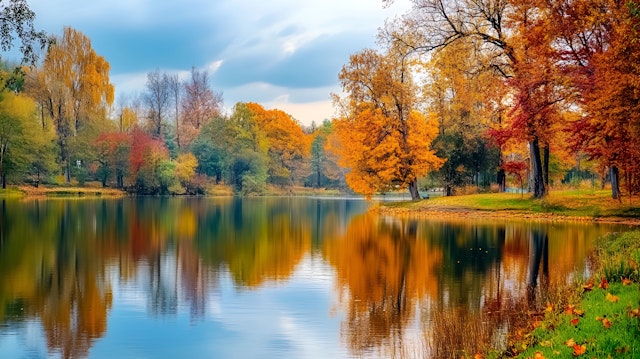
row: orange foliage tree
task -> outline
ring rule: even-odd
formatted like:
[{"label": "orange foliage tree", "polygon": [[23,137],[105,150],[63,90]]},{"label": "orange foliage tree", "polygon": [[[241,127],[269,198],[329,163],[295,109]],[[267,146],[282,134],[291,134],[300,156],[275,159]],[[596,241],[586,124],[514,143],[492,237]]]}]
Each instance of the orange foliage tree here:
[{"label": "orange foliage tree", "polygon": [[629,194],[639,190],[640,168],[640,152],[634,144],[640,140],[640,94],[640,45],[637,40],[640,23],[639,5],[637,1],[623,2],[609,0],[581,1],[560,1],[554,9],[552,22],[558,35],[559,55],[565,65],[564,69],[576,91],[575,100],[580,109],[579,118],[572,123],[572,143],[575,150],[585,152],[609,168],[613,198],[620,199],[618,180],[619,169],[623,171]]},{"label": "orange foliage tree", "polygon": [[339,77],[344,91],[347,95],[344,99],[334,96],[342,111],[342,117],[335,120],[335,129],[340,145],[335,147],[340,158],[340,164],[350,170],[346,177],[347,184],[355,191],[370,197],[377,191],[386,191],[396,187],[409,189],[412,199],[419,200],[417,178],[437,169],[444,163],[430,148],[431,143],[437,134],[437,124],[428,120],[416,110],[417,102],[417,89],[412,80],[410,67],[406,56],[396,50],[391,49],[387,54],[381,54],[374,50],[367,49],[351,56],[348,64],[343,67]]},{"label": "orange foliage tree", "polygon": [[269,154],[268,174],[270,183],[281,184],[288,184],[293,185],[306,177],[308,170],[308,160],[310,156],[311,138],[303,132],[301,127],[291,116],[284,112],[276,109],[270,110],[266,110],[260,105],[256,103],[247,103],[248,109],[253,113],[255,121],[266,136],[269,146],[268,154]]},{"label": "orange foliage tree", "polygon": [[476,50],[484,54],[480,58],[489,59],[481,65],[488,68],[505,81],[511,95],[513,135],[528,143],[532,165],[533,197],[540,198],[546,194],[547,189],[544,184],[543,161],[540,147],[546,148],[550,140],[551,125],[559,119],[556,113],[558,104],[563,96],[556,91],[563,88],[554,70],[551,47],[553,39],[548,31],[548,7],[544,1],[515,0],[505,1],[481,0],[477,1],[463,0],[413,0],[414,9],[400,20],[388,23],[382,34],[384,40],[393,44],[399,43],[418,53],[429,52],[451,46],[461,41],[473,41]]}]

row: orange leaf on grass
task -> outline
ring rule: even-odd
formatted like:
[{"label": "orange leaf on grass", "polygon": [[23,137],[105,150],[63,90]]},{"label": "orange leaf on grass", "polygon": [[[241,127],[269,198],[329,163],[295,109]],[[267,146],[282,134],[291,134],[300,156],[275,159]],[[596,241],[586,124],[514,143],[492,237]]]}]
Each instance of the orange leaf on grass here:
[{"label": "orange leaf on grass", "polygon": [[626,278],[622,278],[622,282],[623,286],[627,286],[632,284],[632,281],[630,279]]},{"label": "orange leaf on grass", "polygon": [[599,284],[599,288],[603,289],[607,289],[608,287],[608,283],[607,279],[603,277],[601,283]]},{"label": "orange leaf on grass", "polygon": [[611,293],[607,293],[606,297],[604,298],[608,301],[614,303],[618,302],[618,296],[612,295]]},{"label": "orange leaf on grass", "polygon": [[572,338],[571,338],[564,343],[564,344],[569,347],[572,347],[577,344],[576,343],[574,339]]},{"label": "orange leaf on grass", "polygon": [[572,320],[571,318],[571,323],[573,326],[577,326],[579,322],[579,318],[573,318]]},{"label": "orange leaf on grass", "polygon": [[575,310],[575,305],[567,305],[565,308],[565,309],[564,313],[567,314],[573,314],[574,308]]},{"label": "orange leaf on grass", "polygon": [[573,355],[575,356],[578,356],[583,355],[586,351],[586,344],[579,345],[577,344],[573,346],[574,353],[573,351]]},{"label": "orange leaf on grass", "polygon": [[605,318],[602,321],[602,323],[604,327],[604,328],[609,329],[611,326],[611,321]]},{"label": "orange leaf on grass", "polygon": [[585,291],[590,291],[592,290],[594,285],[592,281],[588,282],[585,286],[584,284],[583,288]]},{"label": "orange leaf on grass", "polygon": [[534,359],[545,359],[544,355],[542,354],[544,353],[537,351],[534,355]]}]

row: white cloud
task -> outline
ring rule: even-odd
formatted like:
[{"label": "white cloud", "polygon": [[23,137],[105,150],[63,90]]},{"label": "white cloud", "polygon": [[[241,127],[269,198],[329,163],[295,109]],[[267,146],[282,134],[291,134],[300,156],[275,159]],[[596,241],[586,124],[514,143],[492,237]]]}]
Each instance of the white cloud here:
[{"label": "white cloud", "polygon": [[[147,72],[158,68],[187,78],[192,65],[204,68],[227,84],[225,88],[217,88],[214,80],[214,90],[223,92],[227,108],[239,101],[261,102],[266,107],[277,107],[291,114],[303,124],[320,123],[334,114],[328,95],[338,90],[337,77],[340,62],[345,55],[373,45],[378,28],[383,25],[385,19],[404,12],[410,8],[410,0],[396,0],[390,8],[384,9],[381,0],[314,0],[301,2],[297,0],[253,0],[215,1],[187,0],[178,2],[167,0],[125,0],[101,1],[62,0],[55,2],[42,1],[30,4],[36,13],[36,22],[46,30],[56,34],[67,24],[95,38],[94,47],[120,71],[111,75],[117,94],[140,92],[144,90]],[[333,41],[344,41],[331,48]],[[283,66],[291,71],[283,74]]]}]

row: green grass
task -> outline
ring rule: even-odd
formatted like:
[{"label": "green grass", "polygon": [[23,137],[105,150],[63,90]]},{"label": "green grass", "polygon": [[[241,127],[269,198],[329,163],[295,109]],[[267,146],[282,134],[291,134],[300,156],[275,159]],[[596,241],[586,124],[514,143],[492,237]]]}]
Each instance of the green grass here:
[{"label": "green grass", "polygon": [[[580,316],[567,308],[558,308],[562,313],[555,312],[548,314],[544,321],[531,334],[531,341],[534,345],[519,354],[519,358],[533,358],[536,353],[541,353],[546,358],[562,357],[569,358],[574,356],[574,347],[570,345],[572,341],[576,345],[585,345],[584,358],[605,358],[609,357],[632,358],[640,357],[640,322],[638,318],[631,316],[632,310],[640,308],[640,293],[638,283],[624,286],[620,283],[614,283],[609,285],[607,289],[596,288],[582,295],[575,308],[580,312]],[[611,324],[608,328],[603,324],[607,321]],[[606,298],[615,298],[616,302]]]},{"label": "green grass", "polygon": [[[510,353],[517,352],[519,358],[532,358],[536,357],[553,358],[571,358],[575,356],[590,358],[640,358],[640,281],[638,275],[640,259],[640,230],[621,234],[613,234],[599,240],[596,244],[596,262],[598,266],[593,277],[587,284],[578,286],[574,292],[569,293],[559,301],[550,304],[545,312],[543,320],[531,323],[531,328],[535,328],[512,344]],[[584,346],[585,354],[575,355],[573,345]],[[611,265],[615,268],[625,268],[623,272],[612,270]]]},{"label": "green grass", "polygon": [[640,218],[640,198],[634,205],[611,199],[609,190],[564,190],[562,191],[551,191],[544,199],[534,199],[529,195],[505,193],[497,193],[477,194],[446,197],[437,197],[416,202],[384,203],[383,210],[402,213],[413,212],[424,212],[446,210],[450,211],[461,210],[472,210],[494,212],[519,212],[537,214],[548,214],[572,217],[583,217],[598,218],[603,217]]}]

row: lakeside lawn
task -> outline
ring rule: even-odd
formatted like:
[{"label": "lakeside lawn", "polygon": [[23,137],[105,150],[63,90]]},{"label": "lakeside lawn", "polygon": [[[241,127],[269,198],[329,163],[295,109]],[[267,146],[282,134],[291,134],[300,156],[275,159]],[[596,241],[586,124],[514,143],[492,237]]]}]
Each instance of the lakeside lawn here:
[{"label": "lakeside lawn", "polygon": [[552,190],[544,199],[533,199],[528,194],[498,193],[475,194],[445,197],[436,197],[414,202],[393,202],[385,203],[379,207],[379,211],[394,214],[428,215],[426,216],[454,214],[458,216],[463,215],[487,215],[500,217],[517,215],[521,216],[550,217],[569,217],[568,219],[640,219],[640,197],[629,202],[629,198],[625,198],[621,201],[613,200],[609,190]]},{"label": "lakeside lawn", "polygon": [[636,231],[610,235],[602,238],[596,243],[595,261],[596,269],[592,277],[583,283],[579,283],[572,289],[551,295],[546,307],[538,313],[531,316],[527,327],[513,333],[509,349],[505,352],[496,352],[488,353],[487,357],[548,358],[570,358],[574,357],[595,358],[640,358],[640,229]]}]

